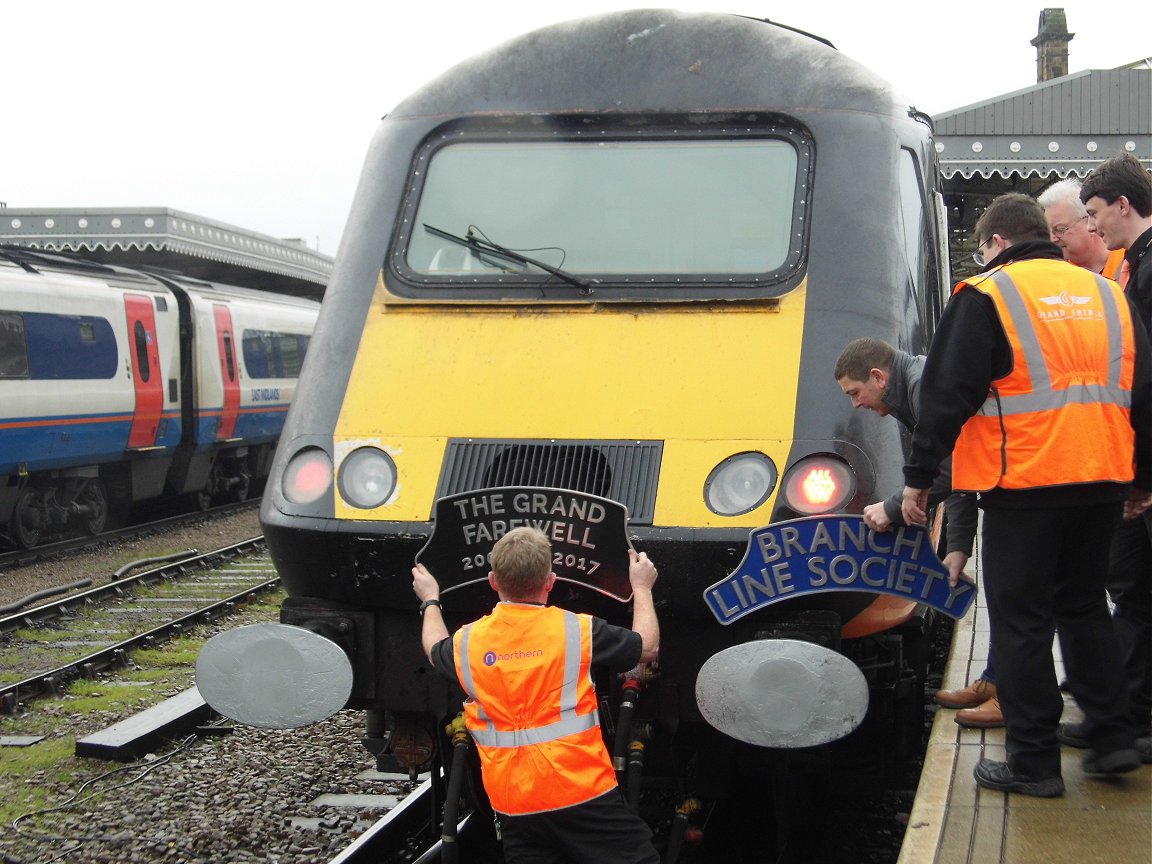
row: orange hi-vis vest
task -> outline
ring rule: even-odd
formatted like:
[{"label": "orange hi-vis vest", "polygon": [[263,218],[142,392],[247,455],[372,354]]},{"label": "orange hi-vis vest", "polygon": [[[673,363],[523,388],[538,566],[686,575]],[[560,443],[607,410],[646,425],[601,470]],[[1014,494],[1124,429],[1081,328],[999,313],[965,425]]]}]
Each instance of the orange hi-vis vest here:
[{"label": "orange hi-vis vest", "polygon": [[1124,262],[1127,249],[1121,248],[1115,250],[1111,250],[1101,271],[1101,275],[1118,283],[1122,288],[1125,287],[1121,277],[1124,270]]},{"label": "orange hi-vis vest", "polygon": [[1133,327],[1127,301],[1115,282],[1061,261],[1036,259],[1012,263],[956,285],[956,292],[967,286],[991,297],[1012,351],[1012,370],[1004,377],[993,381],[987,401],[963,426],[953,452],[953,488],[966,491],[1007,490],[1101,482],[1128,482],[1133,479],[1135,432],[1129,420],[1135,358]]},{"label": "orange hi-vis vest", "polygon": [[592,646],[592,618],[558,608],[502,602],[487,616],[458,630],[453,640],[457,677],[469,698],[465,703],[465,721],[479,751],[484,785],[494,810],[511,816],[549,811],[580,804],[606,793],[618,784],[599,726],[597,699],[590,673]]}]

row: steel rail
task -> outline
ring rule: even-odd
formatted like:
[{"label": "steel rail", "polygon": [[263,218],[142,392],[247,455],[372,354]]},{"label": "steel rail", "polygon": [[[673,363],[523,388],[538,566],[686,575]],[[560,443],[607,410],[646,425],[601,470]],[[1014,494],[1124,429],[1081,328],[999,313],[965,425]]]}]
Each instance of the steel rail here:
[{"label": "steel rail", "polygon": [[[437,809],[433,780],[429,778],[413,790],[395,807],[382,817],[327,864],[430,864],[441,861],[443,847],[438,822],[434,817],[433,810]],[[468,813],[458,821],[458,838],[466,838],[473,833],[476,822],[476,813]]]},{"label": "steel rail", "polygon": [[[21,702],[45,694],[58,694],[64,685],[73,680],[94,677],[97,673],[124,663],[130,650],[143,646],[150,647],[181,633],[191,625],[204,622],[225,613],[255,594],[276,587],[279,583],[278,577],[257,584],[157,626],[60,666],[13,683],[0,685],[0,713],[13,713]],[[57,617],[78,606],[91,604],[106,596],[125,594],[131,585],[147,583],[170,577],[175,570],[185,574],[192,569],[202,569],[209,564],[233,559],[263,547],[265,539],[261,536],[180,561],[84,592],[62,601],[28,610],[0,620],[0,632],[19,626],[33,626],[37,623]]]},{"label": "steel rail", "polygon": [[180,514],[153,521],[111,530],[95,535],[87,535],[39,545],[29,550],[3,551],[0,555],[0,570],[22,566],[86,548],[99,543],[132,539],[201,519],[210,519],[227,516],[248,509],[259,506],[261,498],[252,498],[242,502],[226,504],[209,510]]},{"label": "steel rail", "polygon": [[107,598],[124,596],[132,586],[143,585],[185,574],[193,569],[200,569],[222,560],[228,560],[255,552],[264,547],[264,539],[261,535],[219,549],[168,562],[162,566],[121,578],[31,609],[24,609],[0,618],[0,635],[25,627],[31,627],[62,616],[82,607],[96,605]]}]

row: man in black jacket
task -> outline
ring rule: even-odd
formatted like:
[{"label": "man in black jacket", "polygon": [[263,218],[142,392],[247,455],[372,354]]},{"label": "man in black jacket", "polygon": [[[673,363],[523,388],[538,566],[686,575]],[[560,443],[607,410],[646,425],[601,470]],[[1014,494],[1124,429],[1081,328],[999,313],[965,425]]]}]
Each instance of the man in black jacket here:
[{"label": "man in black jacket", "polygon": [[[977,491],[985,515],[982,536],[984,583],[1006,727],[1007,762],[981,760],[973,773],[979,786],[1047,797],[1063,794],[1057,731],[1063,707],[1051,658],[1051,641],[1057,626],[1071,690],[1086,717],[1090,748],[1082,764],[1087,775],[1129,772],[1139,766],[1116,638],[1105,596],[1103,568],[1112,531],[1122,513],[1131,518],[1152,506],[1152,360],[1146,333],[1116,285],[1064,261],[1035,200],[1013,193],[992,202],[977,224],[978,254],[986,256],[988,271],[959,285],[942,316],[921,380],[920,415],[905,473],[902,511],[907,522],[923,523],[929,488],[941,461],[952,453],[954,488]],[[1100,349],[1108,339],[1124,349],[1117,353]]]},{"label": "man in black jacket", "polygon": [[[1129,687],[1130,709],[1139,736],[1137,744],[1142,760],[1152,764],[1152,511],[1146,511],[1142,518],[1122,522],[1113,535],[1108,567],[1108,590],[1114,604],[1113,618],[1120,640]],[[1087,179],[1079,192],[1087,213],[1089,230],[1101,237],[1109,250],[1126,249],[1120,281],[1145,327],[1152,333],[1152,178],[1136,158],[1127,154],[1103,162]],[[1082,723],[1061,726],[1061,741],[1072,746],[1087,747],[1087,735]]]}]

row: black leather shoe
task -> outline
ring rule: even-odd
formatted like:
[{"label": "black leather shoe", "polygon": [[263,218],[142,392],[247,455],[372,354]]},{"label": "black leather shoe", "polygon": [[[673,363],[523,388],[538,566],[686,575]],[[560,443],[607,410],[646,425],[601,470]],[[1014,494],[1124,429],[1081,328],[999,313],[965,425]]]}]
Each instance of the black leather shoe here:
[{"label": "black leather shoe", "polygon": [[1090,741],[1085,730],[1085,723],[1061,723],[1058,728],[1057,733],[1057,738],[1060,743],[1064,745],[1079,749],[1085,749],[1090,747]]},{"label": "black leather shoe", "polygon": [[978,785],[984,788],[1006,792],[1015,792],[1036,797],[1058,797],[1063,795],[1065,790],[1064,782],[1059,775],[1041,779],[1031,778],[1015,773],[1006,762],[983,759],[978,762],[974,769],[974,777]]},{"label": "black leather shoe", "polygon": [[1085,774],[1092,775],[1111,775],[1131,772],[1137,769],[1141,763],[1140,755],[1135,748],[1128,748],[1102,753],[1090,749],[1085,755],[1082,762],[1082,768]]},{"label": "black leather shoe", "polygon": [[1140,761],[1145,764],[1152,764],[1152,736],[1136,738],[1135,747],[1140,757]]}]

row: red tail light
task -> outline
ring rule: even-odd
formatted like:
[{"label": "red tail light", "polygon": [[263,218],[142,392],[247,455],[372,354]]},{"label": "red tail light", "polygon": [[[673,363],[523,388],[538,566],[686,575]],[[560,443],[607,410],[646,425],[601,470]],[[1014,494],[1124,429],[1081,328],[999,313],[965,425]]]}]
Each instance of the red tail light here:
[{"label": "red tail light", "polygon": [[325,451],[318,448],[307,448],[292,456],[282,475],[282,492],[287,500],[296,504],[309,504],[317,500],[330,488],[333,477],[333,468],[331,460]]},{"label": "red tail light", "polygon": [[851,499],[855,490],[855,479],[851,467],[838,457],[826,454],[806,457],[791,467],[785,477],[783,492],[785,503],[792,509],[807,516],[841,511]]}]

